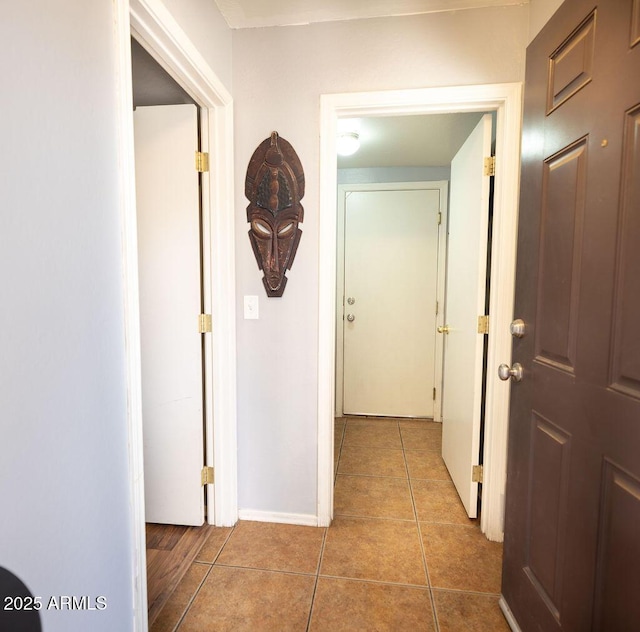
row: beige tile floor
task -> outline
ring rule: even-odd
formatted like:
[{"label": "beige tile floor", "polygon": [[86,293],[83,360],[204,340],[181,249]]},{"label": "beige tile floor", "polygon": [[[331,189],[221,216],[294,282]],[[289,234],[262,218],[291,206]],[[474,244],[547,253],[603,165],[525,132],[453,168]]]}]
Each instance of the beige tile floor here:
[{"label": "beige tile floor", "polygon": [[302,631],[320,632],[343,631],[508,632],[509,628],[498,607],[502,546],[484,539],[475,521],[467,518],[440,455],[441,425],[429,421],[367,418],[341,418],[336,420],[336,444],[335,518],[329,529],[242,521],[233,528],[215,528],[196,559],[154,623],[151,632]]}]

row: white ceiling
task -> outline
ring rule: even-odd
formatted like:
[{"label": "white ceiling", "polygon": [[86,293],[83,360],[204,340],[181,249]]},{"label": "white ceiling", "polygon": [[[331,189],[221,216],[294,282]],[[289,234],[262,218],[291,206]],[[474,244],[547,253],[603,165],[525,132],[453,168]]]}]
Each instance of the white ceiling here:
[{"label": "white ceiling", "polygon": [[338,157],[338,168],[393,167],[415,167],[448,166],[462,144],[476,125],[483,113],[468,113],[416,115],[339,120],[339,131],[355,131],[359,134],[361,143],[360,149],[350,157]]},{"label": "white ceiling", "polygon": [[230,27],[234,29],[258,27],[287,26],[321,22],[410,15],[493,6],[517,5],[525,3],[529,0],[267,0],[215,0],[216,4]]}]

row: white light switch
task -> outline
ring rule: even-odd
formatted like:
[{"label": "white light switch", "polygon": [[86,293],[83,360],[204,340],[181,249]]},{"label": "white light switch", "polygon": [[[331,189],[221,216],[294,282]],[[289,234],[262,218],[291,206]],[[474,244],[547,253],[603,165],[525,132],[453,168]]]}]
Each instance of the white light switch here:
[{"label": "white light switch", "polygon": [[252,295],[244,295],[244,319],[259,319],[259,313],[258,296]]}]

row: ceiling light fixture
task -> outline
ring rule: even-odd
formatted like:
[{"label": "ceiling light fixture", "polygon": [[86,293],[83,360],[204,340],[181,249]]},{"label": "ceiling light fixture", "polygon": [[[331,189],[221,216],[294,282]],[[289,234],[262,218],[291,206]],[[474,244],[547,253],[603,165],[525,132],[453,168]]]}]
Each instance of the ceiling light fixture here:
[{"label": "ceiling light fixture", "polygon": [[342,156],[348,156],[353,154],[360,148],[359,134],[355,132],[347,132],[339,134],[337,141],[337,153]]}]

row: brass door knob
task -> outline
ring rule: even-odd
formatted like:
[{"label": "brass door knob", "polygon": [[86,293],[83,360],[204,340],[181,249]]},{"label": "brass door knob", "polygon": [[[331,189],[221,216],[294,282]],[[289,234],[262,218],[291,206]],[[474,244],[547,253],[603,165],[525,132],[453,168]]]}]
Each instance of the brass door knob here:
[{"label": "brass door knob", "polygon": [[437,328],[437,332],[443,334],[448,334],[450,330],[448,325],[444,325],[446,326],[438,326]]}]

